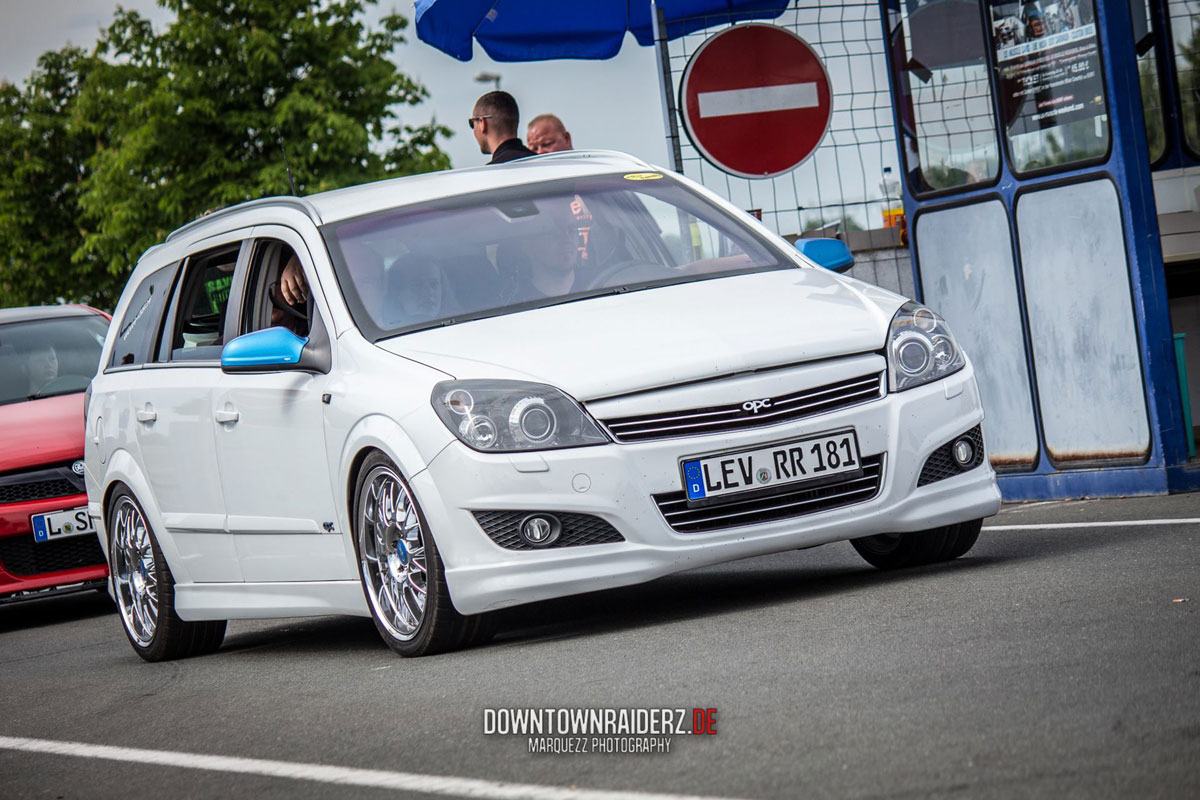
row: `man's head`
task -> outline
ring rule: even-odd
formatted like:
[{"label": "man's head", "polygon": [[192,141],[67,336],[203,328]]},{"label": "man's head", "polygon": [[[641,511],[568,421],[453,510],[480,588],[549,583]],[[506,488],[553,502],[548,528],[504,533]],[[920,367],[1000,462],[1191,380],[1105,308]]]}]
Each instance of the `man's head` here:
[{"label": "man's head", "polygon": [[519,123],[519,113],[516,101],[509,93],[497,90],[484,94],[475,103],[470,122],[476,140],[483,154],[492,154],[497,146],[507,140],[516,137]]},{"label": "man's head", "polygon": [[530,262],[531,272],[537,273],[562,275],[573,271],[578,260],[578,228],[573,219],[567,213],[572,197],[559,195],[538,200],[540,229],[530,232],[522,242],[524,252]]},{"label": "man's head", "polygon": [[532,119],[527,127],[526,140],[527,146],[535,152],[539,154],[561,151],[574,149],[570,134],[565,128],[561,120],[553,114],[542,114]]}]

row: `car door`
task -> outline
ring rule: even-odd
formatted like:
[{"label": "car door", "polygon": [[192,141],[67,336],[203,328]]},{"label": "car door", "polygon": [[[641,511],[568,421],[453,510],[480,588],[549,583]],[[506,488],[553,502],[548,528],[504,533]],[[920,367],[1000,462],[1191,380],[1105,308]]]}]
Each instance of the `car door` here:
[{"label": "car door", "polygon": [[236,582],[242,580],[236,550],[226,526],[226,508],[217,461],[212,393],[221,374],[219,358],[223,340],[233,329],[228,317],[228,298],[235,272],[244,258],[240,240],[235,240],[188,255],[174,290],[155,361],[141,366],[128,392],[140,461],[164,524],[174,543],[187,575],[195,582]]},{"label": "car door", "polygon": [[[324,396],[329,390],[329,375],[290,370],[273,372],[221,374],[214,397],[217,455],[228,517],[227,524],[234,537],[243,576],[247,582],[298,581],[353,579],[356,574],[336,525],[337,518],[324,436]],[[289,228],[257,228],[245,281],[237,286],[240,333],[281,325],[304,337],[330,345],[330,336],[309,253],[301,237]],[[293,253],[298,257],[309,287],[308,322],[287,316],[269,301],[278,277]]]}]

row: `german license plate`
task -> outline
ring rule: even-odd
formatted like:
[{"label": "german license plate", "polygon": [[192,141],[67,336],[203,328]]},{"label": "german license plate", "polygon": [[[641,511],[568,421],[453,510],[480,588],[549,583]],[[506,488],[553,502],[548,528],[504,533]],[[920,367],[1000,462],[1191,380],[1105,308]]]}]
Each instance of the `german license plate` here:
[{"label": "german license plate", "polygon": [[57,512],[34,515],[30,518],[36,542],[44,542],[74,536],[90,534],[95,535],[96,530],[85,507]]},{"label": "german license plate", "polygon": [[810,482],[824,482],[826,478],[847,473],[861,472],[860,456],[855,430],[847,430],[773,445],[753,450],[721,454],[682,462],[684,485],[689,501],[700,501],[752,490]]}]

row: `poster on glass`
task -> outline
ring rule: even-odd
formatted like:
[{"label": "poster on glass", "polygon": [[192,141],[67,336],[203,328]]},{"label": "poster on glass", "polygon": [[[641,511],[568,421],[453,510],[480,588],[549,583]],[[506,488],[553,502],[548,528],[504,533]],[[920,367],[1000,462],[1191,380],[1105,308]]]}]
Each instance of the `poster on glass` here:
[{"label": "poster on glass", "polygon": [[1020,172],[1089,158],[1106,153],[1108,135],[1105,99],[1093,0],[1063,0],[1059,2],[993,2],[989,3],[991,30],[997,73],[997,85],[1015,166]]}]

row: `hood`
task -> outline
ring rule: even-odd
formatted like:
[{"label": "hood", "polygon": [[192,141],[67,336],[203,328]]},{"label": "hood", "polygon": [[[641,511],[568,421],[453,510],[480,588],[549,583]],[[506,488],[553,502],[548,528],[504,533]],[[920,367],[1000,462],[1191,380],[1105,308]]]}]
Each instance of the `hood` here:
[{"label": "hood", "polygon": [[882,349],[887,326],[903,298],[872,286],[819,269],[797,268],[729,277],[600,297],[408,334],[380,342],[382,348],[461,378],[506,378],[538,381],[556,386],[582,401],[763,368]]},{"label": "hood", "polygon": [[84,441],[84,393],[72,394],[29,401],[0,405],[0,464],[0,473],[69,461],[83,457]]}]

